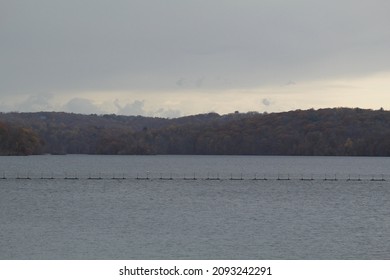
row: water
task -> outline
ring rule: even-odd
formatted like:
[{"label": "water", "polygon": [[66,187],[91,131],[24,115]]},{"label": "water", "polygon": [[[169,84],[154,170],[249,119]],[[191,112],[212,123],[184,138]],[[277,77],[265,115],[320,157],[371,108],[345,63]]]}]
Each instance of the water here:
[{"label": "water", "polygon": [[[74,156],[0,157],[0,175],[8,178],[0,180],[0,259],[390,259],[390,158],[301,157],[191,156]],[[361,178],[361,181],[351,181],[347,178]],[[77,177],[79,180],[67,180],[66,177]],[[199,180],[182,180],[195,176]],[[137,181],[137,176],[150,179]],[[268,180],[252,180],[255,178],[268,178]],[[229,180],[243,176],[243,180]],[[337,181],[323,180],[336,177]],[[89,179],[101,177],[103,181]],[[206,180],[217,177],[222,180]],[[168,177],[174,180],[160,180]],[[314,178],[306,181],[301,178]],[[283,178],[291,180],[277,180]]]}]

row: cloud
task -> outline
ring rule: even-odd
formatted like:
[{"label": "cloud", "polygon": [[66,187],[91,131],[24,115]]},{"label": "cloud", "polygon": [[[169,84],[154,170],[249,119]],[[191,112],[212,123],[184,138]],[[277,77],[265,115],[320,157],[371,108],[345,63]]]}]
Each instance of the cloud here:
[{"label": "cloud", "polygon": [[[183,77],[179,79],[176,82],[177,87],[184,88],[201,88],[205,83],[205,77],[202,77],[194,79],[187,79]],[[209,85],[210,87],[210,84]]]},{"label": "cloud", "polygon": [[119,100],[115,100],[114,103],[118,110],[119,111],[117,111],[119,115],[131,115],[135,116],[142,115],[146,115],[144,108],[145,101],[136,100],[132,103],[128,103],[124,106],[121,106],[119,102]]},{"label": "cloud", "polygon": [[179,87],[182,87],[186,85],[186,81],[185,78],[181,78],[176,81],[176,85]]},{"label": "cloud", "polygon": [[262,99],[262,104],[266,106],[270,106],[271,105],[271,101],[269,99],[265,98]]},{"label": "cloud", "polygon": [[152,116],[167,118],[176,118],[181,117],[181,111],[179,110],[169,109],[165,109],[161,108],[152,114],[154,115]]},{"label": "cloud", "polygon": [[[379,0],[277,1],[229,0],[195,1],[170,0],[166,1],[138,0],[131,1],[77,0],[58,1],[37,0],[33,1],[3,1],[1,5],[0,43],[0,109],[28,111],[51,110],[69,110],[86,113],[113,112],[137,115],[159,115],[191,114],[211,111],[224,112],[254,110],[259,106],[271,106],[267,109],[276,110],[274,104],[286,108],[294,105],[279,95],[296,96],[298,89],[302,94],[302,100],[314,107],[329,106],[327,99],[315,94],[320,88],[309,88],[305,85],[327,84],[331,81],[349,80],[356,82],[377,74],[390,72],[390,16],[390,1]],[[367,85],[369,97],[374,91],[389,92],[388,78]],[[332,106],[345,106],[353,103],[354,99],[343,99]],[[275,103],[267,105],[259,101],[259,92]],[[389,95],[380,94],[382,99],[374,103],[390,104]],[[115,99],[127,101],[118,107],[114,103]],[[300,81],[291,87],[285,81]],[[304,102],[297,102],[297,106],[304,106]],[[168,104],[173,99],[177,104]],[[257,92],[252,94],[240,92]]]},{"label": "cloud", "polygon": [[95,105],[91,100],[83,98],[74,98],[70,100],[63,106],[63,110],[67,112],[79,113],[88,114],[100,114],[105,113],[98,107],[100,106]]},{"label": "cloud", "polygon": [[127,115],[138,116],[138,115],[155,117],[172,118],[180,117],[181,115],[181,111],[177,109],[169,109],[159,108],[158,110],[154,110],[151,108],[148,110],[145,109],[146,105],[146,101],[144,100],[136,100],[131,103],[128,103],[123,106],[120,103],[118,99],[114,100],[114,104],[117,109],[117,114],[122,115]]},{"label": "cloud", "polygon": [[53,111],[57,109],[54,103],[54,94],[41,93],[41,94],[30,95],[24,96],[17,96],[17,99],[13,96],[6,96],[0,97],[2,99],[0,105],[0,111],[5,112],[13,111],[24,112]]},{"label": "cloud", "polygon": [[[259,76],[266,85],[281,84],[290,78],[297,80],[327,79],[343,76],[356,76],[390,70],[390,28],[390,17],[386,14],[390,7],[390,2],[381,0],[362,0],[357,3],[344,0],[331,0],[319,2],[304,0],[298,2],[241,0],[189,1],[170,0],[168,4],[161,1],[120,1],[114,2],[85,0],[81,2],[76,0],[60,1],[37,0],[33,1],[7,1],[2,7],[3,14],[0,35],[2,42],[0,47],[1,75],[0,93],[33,94],[44,92],[87,90],[146,90],[158,92],[184,86],[193,89],[206,89],[254,88],[259,86]],[[218,76],[224,77],[229,83],[211,82]],[[177,77],[189,77],[183,80]]]},{"label": "cloud", "polygon": [[292,86],[296,85],[296,82],[295,82],[291,80],[290,80],[283,85],[284,86]]},{"label": "cloud", "polygon": [[52,94],[37,94],[35,95],[31,95],[29,96],[24,100],[15,104],[14,109],[15,110],[17,111],[28,112],[49,111],[54,110],[55,107],[52,104],[54,95]]}]

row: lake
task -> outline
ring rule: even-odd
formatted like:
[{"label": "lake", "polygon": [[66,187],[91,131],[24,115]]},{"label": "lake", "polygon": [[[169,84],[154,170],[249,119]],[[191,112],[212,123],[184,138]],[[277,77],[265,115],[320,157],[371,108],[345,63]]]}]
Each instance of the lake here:
[{"label": "lake", "polygon": [[47,155],[23,157],[0,157],[0,259],[390,259],[390,158],[348,157],[211,156],[98,156],[78,155],[56,156]]}]

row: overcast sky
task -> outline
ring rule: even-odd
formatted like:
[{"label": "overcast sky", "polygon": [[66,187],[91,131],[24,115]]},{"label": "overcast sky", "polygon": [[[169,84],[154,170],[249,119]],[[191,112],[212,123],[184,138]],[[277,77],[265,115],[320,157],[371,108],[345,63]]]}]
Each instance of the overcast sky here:
[{"label": "overcast sky", "polygon": [[215,0],[45,0],[0,0],[0,111],[64,111],[82,113],[109,113],[173,117],[206,112],[228,113],[235,111],[280,111],[311,108],[335,107],[390,108],[390,1],[385,0]]}]

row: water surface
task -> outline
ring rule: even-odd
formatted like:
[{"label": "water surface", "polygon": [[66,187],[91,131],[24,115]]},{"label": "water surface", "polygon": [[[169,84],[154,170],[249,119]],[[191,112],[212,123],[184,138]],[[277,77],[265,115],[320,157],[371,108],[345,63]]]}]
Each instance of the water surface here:
[{"label": "water surface", "polygon": [[[0,259],[390,259],[390,201],[389,158],[298,157],[172,156],[78,156],[61,156],[0,157],[0,170],[7,179],[0,180]],[[149,180],[136,180],[136,176],[149,176]],[[197,180],[182,180],[195,174]],[[336,175],[337,181],[323,180]],[[168,179],[171,175],[174,180],[160,180],[160,175]],[[362,177],[361,181],[347,181],[352,178]],[[67,177],[78,176],[78,180],[63,179]],[[99,176],[104,180],[88,180]],[[53,175],[54,179],[39,179]],[[244,180],[229,180],[242,176]],[[314,180],[300,180],[313,176]],[[269,180],[252,180],[265,177]],[[222,180],[206,180],[217,177]],[[278,177],[291,180],[277,180]]]}]

